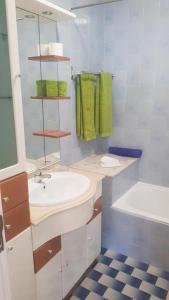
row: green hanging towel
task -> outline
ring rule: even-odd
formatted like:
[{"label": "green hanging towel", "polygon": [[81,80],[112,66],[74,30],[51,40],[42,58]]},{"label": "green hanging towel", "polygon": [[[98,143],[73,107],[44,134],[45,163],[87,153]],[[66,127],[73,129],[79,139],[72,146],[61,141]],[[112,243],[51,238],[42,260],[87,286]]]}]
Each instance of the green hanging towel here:
[{"label": "green hanging towel", "polygon": [[100,76],[97,76],[96,87],[95,102],[95,122],[96,134],[99,135],[100,131]]},{"label": "green hanging towel", "polygon": [[77,75],[76,80],[76,133],[79,138],[81,135],[81,130],[82,132],[81,127],[81,100],[80,85],[80,77],[81,76]]},{"label": "green hanging towel", "polygon": [[102,137],[107,137],[111,135],[112,133],[112,82],[112,74],[108,73],[104,73],[102,71],[99,75],[99,79],[97,80],[96,89],[96,127],[98,134]]},{"label": "green hanging towel", "polygon": [[78,136],[82,139],[88,141],[92,140],[96,138],[95,121],[95,85],[96,79],[95,75],[91,74],[81,74],[77,76],[76,83],[76,126],[77,136]]}]

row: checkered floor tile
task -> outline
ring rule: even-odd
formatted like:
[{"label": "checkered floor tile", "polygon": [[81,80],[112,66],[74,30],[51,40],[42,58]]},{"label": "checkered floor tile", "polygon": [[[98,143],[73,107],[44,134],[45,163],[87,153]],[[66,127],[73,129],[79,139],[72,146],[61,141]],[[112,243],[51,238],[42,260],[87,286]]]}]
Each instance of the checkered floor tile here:
[{"label": "checkered floor tile", "polygon": [[169,272],[164,271],[160,269],[142,262],[139,262],[132,258],[121,254],[116,254],[109,250],[103,249],[102,254],[98,257],[98,261],[93,270],[89,272],[87,276],[76,290],[70,300],[85,300],[99,300],[103,299],[116,300],[128,300],[132,299],[143,300],[155,300],[164,299],[169,300]]}]

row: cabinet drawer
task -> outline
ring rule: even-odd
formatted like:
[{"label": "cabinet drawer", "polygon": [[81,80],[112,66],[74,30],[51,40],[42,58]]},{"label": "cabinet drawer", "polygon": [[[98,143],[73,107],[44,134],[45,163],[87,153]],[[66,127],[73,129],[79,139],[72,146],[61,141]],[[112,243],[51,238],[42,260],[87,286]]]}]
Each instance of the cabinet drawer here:
[{"label": "cabinet drawer", "polygon": [[102,198],[101,197],[97,200],[96,201],[94,205],[93,216],[92,217],[87,224],[91,222],[96,216],[102,212]]},{"label": "cabinet drawer", "polygon": [[28,201],[28,184],[27,175],[26,173],[22,173],[20,174],[9,178],[5,180],[0,182],[0,187],[2,202],[3,212],[6,212],[14,208],[20,204],[25,201]]},{"label": "cabinet drawer", "polygon": [[57,237],[56,237],[47,242],[40,247],[34,251],[33,256],[34,254],[34,265],[35,273],[36,273],[52,258],[61,250],[61,237],[59,236]]},{"label": "cabinet drawer", "polygon": [[7,241],[8,241],[17,235],[30,226],[30,219],[29,208],[29,204],[28,202],[24,202],[24,203],[9,211],[4,214],[4,218],[5,236]]}]

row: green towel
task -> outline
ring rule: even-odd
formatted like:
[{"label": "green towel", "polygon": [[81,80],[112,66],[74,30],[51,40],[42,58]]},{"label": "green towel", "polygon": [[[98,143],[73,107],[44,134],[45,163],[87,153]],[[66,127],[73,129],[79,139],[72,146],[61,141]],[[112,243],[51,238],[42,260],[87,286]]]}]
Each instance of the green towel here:
[{"label": "green towel", "polygon": [[55,80],[46,80],[46,92],[47,96],[58,96],[58,82]]},{"label": "green towel", "polygon": [[100,129],[100,76],[97,76],[96,87],[95,102],[95,122],[96,134],[99,135]]},{"label": "green towel", "polygon": [[65,81],[58,81],[58,90],[59,96],[66,96],[67,94],[67,82]]},{"label": "green towel", "polygon": [[46,91],[46,80],[36,80],[36,95],[39,96],[46,96],[47,92]]},{"label": "green towel", "polygon": [[107,137],[111,135],[112,133],[112,82],[112,74],[108,73],[103,73],[103,72],[99,74],[98,79],[96,85],[96,115],[95,120],[96,132],[102,137]]},{"label": "green towel", "polygon": [[95,85],[96,77],[92,74],[81,74],[77,76],[76,83],[76,128],[77,134],[80,138],[85,140],[88,141],[92,140],[96,138],[95,121]]},{"label": "green towel", "polygon": [[81,130],[82,122],[82,118],[81,114],[82,110],[81,109],[81,100],[80,83],[80,77],[81,76],[77,75],[76,80],[76,132],[78,137],[81,137],[82,128]]}]

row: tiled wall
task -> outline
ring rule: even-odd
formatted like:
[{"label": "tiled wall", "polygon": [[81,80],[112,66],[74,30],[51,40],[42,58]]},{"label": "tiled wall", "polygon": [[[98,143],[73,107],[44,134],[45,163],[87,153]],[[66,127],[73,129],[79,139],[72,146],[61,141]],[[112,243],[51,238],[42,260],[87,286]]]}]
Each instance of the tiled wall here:
[{"label": "tiled wall", "polygon": [[105,6],[104,26],[104,68],[115,74],[113,86],[114,128],[114,132],[112,136],[109,140],[109,145],[116,145],[142,148],[145,152],[140,167],[140,176],[141,180],[161,185],[165,185],[169,186],[169,169],[168,165],[169,147],[169,29],[169,0],[124,0],[117,3],[111,4]]},{"label": "tiled wall", "polygon": [[[169,152],[169,87],[168,83],[169,51],[169,35],[168,31],[169,19],[169,4],[168,0],[124,0],[103,6],[76,11],[80,17],[87,14],[89,23],[85,25],[76,23],[68,27],[63,25],[60,35],[68,46],[68,51],[72,57],[72,64],[78,69],[91,67],[91,71],[95,69],[102,69],[112,72],[115,76],[113,82],[113,110],[114,118],[113,125],[114,131],[112,136],[109,140],[109,145],[117,145],[127,147],[138,147],[144,150],[144,154],[140,166],[140,179],[151,183],[169,186],[169,169],[167,163]],[[100,139],[93,143],[82,142],[76,139],[75,133],[74,96],[74,88],[72,88],[72,103],[68,105],[66,110],[61,108],[61,115],[70,116],[62,119],[74,133],[72,138],[66,140],[62,140],[61,145],[63,157],[66,162],[77,160],[95,151],[106,150],[108,141]],[[80,4],[74,1],[69,4],[65,1],[68,8],[72,5]],[[54,1],[61,5],[60,1]],[[67,40],[68,35],[70,40]]]},{"label": "tiled wall", "polygon": [[[96,8],[91,10],[90,8],[76,11],[78,17],[74,22],[59,24],[59,33],[60,41],[64,43],[64,47],[66,52],[71,58],[71,65],[73,66],[75,73],[82,72],[80,71],[84,70],[92,72],[97,72],[102,69],[103,47],[103,34],[104,30],[101,24],[103,20],[104,15],[101,10]],[[101,144],[99,138],[95,141],[89,142],[85,142],[77,139],[76,134],[75,111],[75,82],[71,81],[71,99],[70,103],[64,104],[60,104],[60,116],[61,128],[69,129],[72,133],[71,137],[65,139],[61,139],[61,158],[64,163],[72,163],[77,161],[100,150],[101,148]],[[68,7],[68,1],[64,1],[64,6],[69,8],[73,5],[78,5],[80,1],[70,1],[70,5]],[[63,1],[54,1],[58,4],[63,5]]]}]

